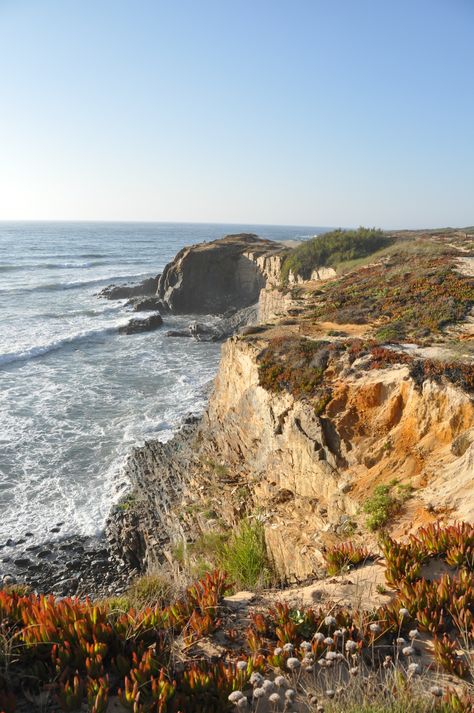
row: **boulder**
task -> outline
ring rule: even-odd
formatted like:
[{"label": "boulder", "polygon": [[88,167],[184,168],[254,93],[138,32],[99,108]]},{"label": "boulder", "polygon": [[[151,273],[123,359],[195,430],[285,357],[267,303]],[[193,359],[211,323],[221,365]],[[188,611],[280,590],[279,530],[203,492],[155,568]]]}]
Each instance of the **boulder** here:
[{"label": "boulder", "polygon": [[158,297],[154,296],[146,296],[144,297],[137,297],[133,298],[128,302],[128,306],[132,307],[133,311],[155,311],[159,310],[162,306],[162,302]]},{"label": "boulder", "polygon": [[257,257],[281,250],[281,246],[272,241],[261,239],[253,234],[235,234],[221,239],[184,248],[177,255],[173,261],[166,266],[158,282],[157,296],[162,300],[164,308],[174,313],[183,314],[222,314],[231,309],[240,309],[256,303],[261,289],[266,285],[266,279],[257,262]]},{"label": "boulder", "polygon": [[209,341],[213,342],[222,341],[226,339],[242,329],[256,321],[257,311],[257,305],[252,305],[225,316],[212,324],[208,324],[199,322],[193,322],[184,330],[173,330],[166,333],[166,336],[173,337],[192,337],[198,341]]},{"label": "boulder", "polygon": [[162,326],[163,322],[161,315],[159,313],[155,313],[144,319],[132,319],[125,325],[119,327],[119,333],[130,334],[145,332],[154,330]]}]

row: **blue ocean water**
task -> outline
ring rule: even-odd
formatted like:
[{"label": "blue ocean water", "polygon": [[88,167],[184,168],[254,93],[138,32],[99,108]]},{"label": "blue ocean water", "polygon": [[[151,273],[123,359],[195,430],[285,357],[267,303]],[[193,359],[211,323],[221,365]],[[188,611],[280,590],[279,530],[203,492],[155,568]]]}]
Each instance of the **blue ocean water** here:
[{"label": "blue ocean water", "polygon": [[208,387],[217,369],[221,346],[187,339],[167,338],[165,332],[188,324],[191,317],[166,317],[166,328],[150,333],[123,336],[116,329],[131,317],[124,301],[112,302],[97,298],[97,292],[107,284],[140,280],[159,273],[183,246],[241,231],[252,232],[274,240],[305,239],[325,229],[314,227],[142,223],[0,223],[0,512],[0,543],[32,531],[37,542],[51,539],[50,528],[57,522],[64,522],[61,534],[98,534],[112,505],[127,486],[120,471],[131,447],[152,438],[169,439],[185,414],[203,411]]}]

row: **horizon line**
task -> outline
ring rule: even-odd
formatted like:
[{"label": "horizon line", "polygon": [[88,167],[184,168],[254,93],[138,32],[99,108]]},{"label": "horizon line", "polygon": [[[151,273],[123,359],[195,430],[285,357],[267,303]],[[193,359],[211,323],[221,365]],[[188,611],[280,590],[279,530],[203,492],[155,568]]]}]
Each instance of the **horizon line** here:
[{"label": "horizon line", "polygon": [[[0,218],[0,224],[7,223],[26,223],[30,224],[39,223],[43,223],[48,224],[55,223],[59,224],[63,223],[84,224],[90,223],[101,224],[159,224],[164,225],[168,224],[195,225],[225,225],[267,227],[282,227],[315,228],[341,229],[346,230],[353,229],[358,226],[326,225],[292,223],[279,223],[249,222],[243,221],[239,222],[233,221],[196,221],[174,220],[151,220],[129,219],[125,220],[115,219],[81,219],[59,218],[55,219],[37,218],[20,219],[16,218]],[[474,226],[468,225],[459,226],[455,225],[443,225],[445,226],[401,227],[383,227],[382,230],[396,231],[451,230],[464,230]]]}]

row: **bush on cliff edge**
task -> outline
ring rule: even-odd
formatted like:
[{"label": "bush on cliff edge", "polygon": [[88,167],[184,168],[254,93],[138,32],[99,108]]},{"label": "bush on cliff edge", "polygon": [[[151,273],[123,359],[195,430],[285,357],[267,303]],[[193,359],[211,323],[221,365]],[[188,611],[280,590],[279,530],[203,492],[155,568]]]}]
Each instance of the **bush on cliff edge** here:
[{"label": "bush on cliff edge", "polygon": [[312,271],[316,268],[325,266],[334,267],[343,262],[365,257],[381,249],[390,246],[395,239],[387,235],[380,229],[360,227],[356,230],[348,230],[338,229],[314,238],[303,243],[292,251],[284,261],[281,275],[284,282],[288,280],[289,272],[309,280]]}]

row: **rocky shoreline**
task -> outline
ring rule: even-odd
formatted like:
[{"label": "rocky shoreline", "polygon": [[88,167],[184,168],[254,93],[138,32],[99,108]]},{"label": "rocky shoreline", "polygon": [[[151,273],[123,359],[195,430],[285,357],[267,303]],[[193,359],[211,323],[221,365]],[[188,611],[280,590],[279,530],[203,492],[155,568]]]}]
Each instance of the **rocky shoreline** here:
[{"label": "rocky shoreline", "polygon": [[26,537],[16,541],[8,540],[0,545],[0,559],[4,573],[2,579],[3,585],[23,585],[39,593],[51,593],[57,596],[89,596],[96,598],[119,594],[125,590],[131,577],[137,574],[133,569],[119,562],[112,556],[105,536],[91,537],[76,535],[68,535],[61,539],[35,544],[31,538]]},{"label": "rocky shoreline", "polygon": [[[125,465],[125,474],[131,483],[132,490],[111,510],[102,534],[96,537],[60,534],[65,523],[51,523],[51,540],[35,545],[32,533],[26,533],[21,538],[0,543],[0,577],[4,585],[24,585],[40,593],[52,593],[57,596],[88,596],[96,598],[121,594],[138,574],[171,558],[168,545],[171,539],[183,536],[180,522],[171,515],[170,508],[185,487],[188,466],[192,458],[192,440],[201,419],[189,415],[172,440],[165,444],[155,441],[133,449]],[[189,337],[201,341],[221,341],[257,322],[257,298],[264,281],[263,274],[246,252],[250,250],[258,256],[270,251],[281,251],[281,246],[253,235],[239,234],[216,241],[186,248],[166,267],[164,273],[135,284],[109,285],[96,296],[110,300],[128,300],[126,305],[136,312],[149,312],[149,316],[139,319],[133,318],[119,330],[127,336],[165,326],[161,313],[213,314],[219,318],[210,324],[203,320],[190,319],[188,327],[179,331],[168,331],[168,337]],[[157,498],[153,508],[135,498],[135,493],[145,489]],[[161,461],[163,478],[156,477]]]}]

